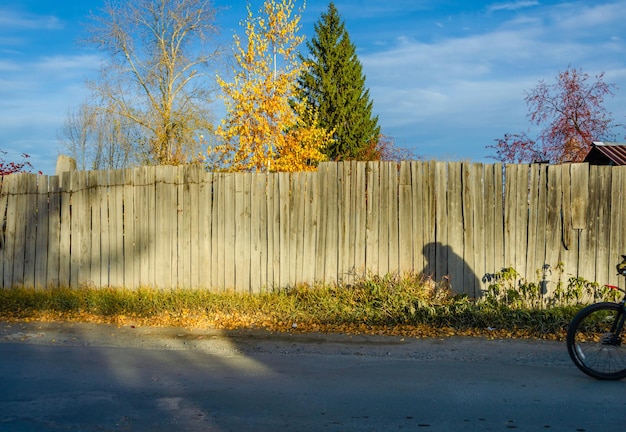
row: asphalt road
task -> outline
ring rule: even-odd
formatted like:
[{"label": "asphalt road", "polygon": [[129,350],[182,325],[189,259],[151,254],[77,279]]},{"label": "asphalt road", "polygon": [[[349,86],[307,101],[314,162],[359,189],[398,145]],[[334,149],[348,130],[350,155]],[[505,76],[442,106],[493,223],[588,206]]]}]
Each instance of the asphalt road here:
[{"label": "asphalt road", "polygon": [[309,334],[272,334],[261,331],[223,332],[219,331],[121,327],[78,324],[0,324],[0,431],[221,431],[509,431],[600,431],[623,430],[626,382],[601,382],[584,376],[570,362],[563,342],[471,339],[420,340],[385,337]]}]

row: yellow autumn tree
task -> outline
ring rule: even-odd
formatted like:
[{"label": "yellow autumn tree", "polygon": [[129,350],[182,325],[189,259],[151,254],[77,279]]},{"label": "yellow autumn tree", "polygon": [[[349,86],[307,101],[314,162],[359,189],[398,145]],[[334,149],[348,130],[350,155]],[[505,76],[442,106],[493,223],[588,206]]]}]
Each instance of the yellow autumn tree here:
[{"label": "yellow autumn tree", "polygon": [[331,139],[331,135],[316,122],[306,123],[301,118],[316,118],[315,113],[307,112],[305,105],[293,99],[297,78],[305,66],[298,61],[297,48],[305,38],[298,36],[300,15],[294,13],[294,0],[266,0],[258,15],[254,16],[248,4],[248,17],[244,24],[246,40],[242,41],[238,36],[234,36],[236,66],[232,82],[227,82],[218,75],[217,79],[220,86],[227,113],[217,131],[222,143],[210,149],[209,156],[220,167],[233,171],[291,171],[314,170],[318,162],[326,158],[321,150]]}]

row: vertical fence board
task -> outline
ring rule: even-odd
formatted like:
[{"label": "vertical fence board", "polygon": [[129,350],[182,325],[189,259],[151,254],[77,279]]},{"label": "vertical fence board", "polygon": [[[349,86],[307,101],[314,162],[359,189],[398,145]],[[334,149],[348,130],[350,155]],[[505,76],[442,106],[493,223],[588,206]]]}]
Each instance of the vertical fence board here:
[{"label": "vertical fence board", "polygon": [[538,253],[539,243],[537,237],[540,231],[544,231],[544,227],[539,227],[539,213],[545,209],[539,207],[539,198],[541,186],[540,180],[544,179],[540,172],[543,167],[539,164],[532,164],[529,168],[529,194],[528,199],[529,205],[528,210],[527,257],[526,268],[516,270],[528,275],[533,273],[542,259],[543,253]]},{"label": "vertical fence board", "polygon": [[516,221],[517,199],[517,182],[516,184],[518,165],[506,164],[506,171],[505,180],[504,213],[505,220],[504,233],[504,267],[515,267],[515,249]]},{"label": "vertical fence board", "polygon": [[61,209],[60,232],[60,244],[59,251],[60,255],[59,278],[59,284],[63,287],[70,287],[70,242],[71,232],[70,228],[71,218],[70,208],[71,204],[70,179],[70,172],[63,172],[61,178]]},{"label": "vertical fence board", "polygon": [[224,192],[223,181],[225,174],[215,174],[213,178],[213,182],[212,186],[213,190],[212,219],[212,235],[211,239],[212,261],[211,286],[216,289],[223,289],[224,287],[224,234],[223,222],[224,218]]},{"label": "vertical fence board", "polygon": [[425,181],[424,174],[424,169],[425,163],[414,161],[411,164],[411,188],[412,194],[411,198],[412,212],[412,230],[413,234],[412,241],[413,252],[412,250],[413,259],[412,266],[415,273],[419,273],[424,271],[426,263],[424,259],[424,240],[425,234],[424,227],[427,211],[428,213],[427,199],[424,193],[424,185]]},{"label": "vertical fence board", "polygon": [[37,176],[33,174],[27,174],[24,179],[26,183],[25,217],[23,220],[25,230],[24,239],[24,275],[23,284],[30,287],[34,286],[35,278],[36,249],[37,241],[37,204],[38,200],[37,185]]},{"label": "vertical fence board", "polygon": [[176,256],[178,271],[175,286],[189,287],[191,284],[191,197],[188,168],[187,166],[181,166],[176,169],[177,173],[176,178],[177,204],[178,216],[176,220],[177,224],[176,241],[174,245],[176,249]]},{"label": "vertical fence board", "polygon": [[[552,270],[558,265],[560,258],[560,254],[562,238],[561,233],[562,233],[561,210],[562,200],[560,187],[562,180],[561,174],[563,166],[548,166],[548,181],[547,218],[545,250],[545,264],[549,265]],[[536,271],[541,269],[534,269]],[[531,277],[532,274],[527,276]]]},{"label": "vertical fence board", "polygon": [[425,268],[429,277],[435,277],[436,270],[437,250],[437,237],[436,214],[437,207],[436,190],[436,162],[432,161],[423,165],[424,169],[424,184],[423,189],[425,198],[424,203],[427,207],[424,213],[424,247],[423,252],[425,263]]},{"label": "vertical fence board", "polygon": [[263,233],[265,225],[265,219],[262,212],[265,192],[265,175],[260,173],[252,173],[249,180],[249,189],[251,203],[250,208],[250,283],[249,292],[258,293],[265,285],[265,281],[263,276],[265,272],[262,268],[264,264],[265,256],[265,242]]},{"label": "vertical fence board", "polygon": [[36,182],[37,178],[34,174],[23,174],[24,189],[23,199],[21,205],[22,217],[18,220],[21,221],[23,233],[23,241],[20,254],[23,258],[23,269],[22,273],[21,284],[25,286],[33,286],[34,282],[35,260],[36,231],[37,227],[36,220],[37,190]]},{"label": "vertical fence board", "polygon": [[355,273],[362,272],[366,269],[366,232],[367,228],[366,224],[367,202],[366,179],[366,172],[367,164],[364,162],[352,162],[352,171],[353,185],[351,189],[352,199],[351,197],[354,226],[354,252],[352,268]]},{"label": "vertical fence board", "polygon": [[46,278],[47,274],[48,239],[49,239],[49,221],[50,219],[48,201],[49,193],[49,176],[41,176],[37,178],[37,203],[36,222],[37,230],[36,234],[37,238],[34,252],[35,254],[35,270],[33,283],[35,288],[46,288],[48,285]]},{"label": "vertical fence board", "polygon": [[378,252],[379,234],[379,219],[380,213],[378,210],[381,204],[380,189],[380,177],[379,164],[375,162],[369,162],[367,165],[367,202],[366,225],[366,266],[365,270],[379,275],[379,256]]},{"label": "vertical fence board", "polygon": [[148,262],[147,244],[149,240],[148,234],[148,218],[151,213],[147,207],[146,191],[147,187],[146,178],[146,171],[145,167],[137,167],[132,172],[132,179],[134,187],[132,188],[134,207],[133,219],[134,233],[132,239],[134,251],[134,275],[132,284],[134,288],[137,288],[149,285],[147,274]]},{"label": "vertical fence board", "polygon": [[497,266],[500,262],[500,258],[496,259],[496,252],[497,248],[496,233],[498,226],[495,209],[498,205],[501,209],[502,202],[496,201],[496,190],[495,176],[497,171],[494,165],[486,165],[484,171],[484,216],[483,220],[485,228],[483,249],[485,253],[484,260],[485,270],[484,274],[477,275],[482,278],[486,274],[493,274],[498,270]]},{"label": "vertical fence board", "polygon": [[562,256],[563,268],[563,273],[566,278],[576,276],[576,272],[578,265],[578,230],[574,228],[573,200],[574,200],[573,184],[575,180],[573,176],[575,173],[573,168],[577,164],[570,164],[564,168],[561,180],[561,184],[563,204],[561,210],[563,217],[563,252]]},{"label": "vertical fence board", "polygon": [[225,242],[224,246],[225,262],[224,289],[236,289],[235,269],[234,265],[235,261],[236,216],[235,211],[235,179],[236,175],[232,174],[227,174],[224,178],[224,236]]},{"label": "vertical fence board", "polygon": [[49,227],[48,231],[49,239],[48,237],[47,270],[46,279],[47,283],[47,287],[56,288],[59,286],[59,262],[60,240],[60,185],[58,176],[53,176],[49,178],[49,188],[48,203],[49,209],[48,213],[49,217],[48,223]]},{"label": "vertical fence board", "polygon": [[0,228],[0,280],[4,286],[5,281],[4,279],[5,269],[10,261],[8,258],[7,247],[7,234],[8,214],[8,209],[7,205],[9,200],[9,193],[8,193],[10,178],[8,175],[0,176]]},{"label": "vertical fence board", "polygon": [[529,165],[519,165],[517,171],[517,176],[516,180],[517,186],[516,190],[517,196],[516,195],[515,233],[513,246],[515,251],[514,256],[514,268],[518,271],[522,271],[526,268],[527,258],[527,243],[528,221],[528,173]]},{"label": "vertical fence board", "polygon": [[327,192],[327,197],[328,201],[322,201],[326,203],[326,222],[325,245],[324,254],[325,258],[324,267],[324,281],[332,283],[338,280],[337,268],[338,258],[338,202],[338,164],[329,164],[327,167],[325,188]]},{"label": "vertical fence board", "polygon": [[306,180],[305,172],[300,173],[292,173],[291,178],[291,193],[290,216],[290,241],[292,249],[292,255],[290,258],[293,263],[293,269],[292,284],[302,283],[304,270],[306,263],[301,259],[304,255],[304,231],[308,229],[305,225]]},{"label": "vertical fence board", "polygon": [[212,260],[211,239],[212,215],[211,211],[213,198],[212,183],[212,174],[199,170],[198,205],[198,287],[205,288],[211,288]]},{"label": "vertical fence board", "polygon": [[109,216],[109,206],[108,206],[110,191],[108,175],[108,171],[97,171],[98,181],[98,194],[96,198],[99,207],[100,215],[99,225],[100,233],[100,253],[98,266],[101,286],[105,287],[110,286],[110,275],[109,262],[111,237],[110,233]]},{"label": "vertical fence board", "polygon": [[199,276],[201,267],[200,258],[200,226],[199,213],[200,205],[199,200],[200,174],[201,166],[197,165],[187,166],[187,180],[189,184],[189,194],[190,240],[190,253],[189,264],[190,279],[189,286],[193,288],[197,288],[201,286]]},{"label": "vertical fence board", "polygon": [[496,261],[495,267],[501,267],[505,264],[504,261],[505,239],[504,234],[505,230],[504,209],[503,205],[504,201],[504,185],[503,174],[504,170],[502,164],[495,164],[493,168],[494,172],[494,201],[496,205],[494,207],[494,250],[495,248],[494,254]]},{"label": "vertical fence board", "polygon": [[316,263],[317,251],[316,247],[319,230],[319,212],[318,205],[319,201],[317,199],[318,193],[319,177],[313,173],[305,173],[306,183],[306,194],[304,220],[304,225],[303,230],[304,240],[303,271],[302,282],[313,284],[316,280]]},{"label": "vertical fence board", "polygon": [[268,209],[271,213],[269,229],[270,234],[272,237],[272,250],[271,263],[268,271],[271,272],[271,276],[272,286],[278,288],[282,287],[280,278],[281,274],[281,265],[280,261],[281,257],[281,250],[280,211],[281,204],[280,189],[280,178],[275,174],[270,175],[272,188],[270,193],[272,197],[271,204],[272,208]]},{"label": "vertical fence board", "polygon": [[21,187],[21,181],[22,175],[18,174],[13,174],[4,177],[5,187],[8,195],[7,210],[7,219],[5,237],[5,244],[6,250],[5,252],[4,287],[11,287],[18,283],[15,281],[21,276],[16,276],[16,272],[14,267],[16,252],[16,236],[21,224],[19,218],[20,214],[19,209]]},{"label": "vertical fence board", "polygon": [[89,269],[89,274],[88,278],[90,285],[97,287],[102,286],[101,273],[102,271],[100,258],[102,253],[101,248],[101,230],[100,226],[101,220],[101,211],[100,200],[98,191],[100,187],[99,181],[100,177],[98,171],[89,171],[87,177],[87,181],[89,186],[88,203],[91,218],[90,235],[91,241],[90,254],[88,258],[90,264]]},{"label": "vertical fence board", "polygon": [[124,286],[124,257],[123,253],[124,247],[124,193],[123,189],[124,179],[124,170],[119,169],[111,172],[110,183],[110,190],[109,213],[112,241],[110,247],[110,278],[112,287],[120,287]]},{"label": "vertical fence board", "polygon": [[477,205],[483,200],[478,197],[478,192],[475,178],[476,174],[474,168],[477,165],[462,164],[461,176],[462,180],[462,206],[463,211],[462,222],[463,244],[462,259],[460,269],[462,272],[463,288],[462,292],[470,296],[474,296],[479,287],[476,281],[477,260],[475,254],[478,228],[477,224],[479,214],[477,210]]},{"label": "vertical fence board", "polygon": [[621,186],[623,182],[622,177],[623,170],[620,168],[610,170],[611,175],[610,194],[610,201],[608,210],[609,214],[607,218],[609,225],[606,232],[609,236],[609,240],[607,260],[607,279],[600,282],[616,285],[622,283],[618,279],[614,266],[618,259],[622,250],[622,231],[621,226],[624,222],[621,213],[623,197],[621,191],[623,190]]},{"label": "vertical fence board", "polygon": [[571,209],[572,229],[575,230],[574,237],[574,241],[576,245],[576,269],[573,273],[573,276],[581,276],[581,266],[588,264],[582,262],[585,257],[587,227],[587,211],[589,195],[589,178],[590,172],[588,164],[570,164],[571,186]]},{"label": "vertical fence board", "polygon": [[340,281],[346,280],[348,271],[349,239],[348,227],[349,211],[349,180],[350,176],[349,169],[349,162],[337,162],[337,240],[337,274]]},{"label": "vertical fence board", "polygon": [[72,261],[72,286],[87,286],[91,285],[91,247],[92,241],[91,218],[91,209],[89,199],[89,188],[87,172],[85,171],[72,172],[72,178],[76,180],[73,185],[72,200]]},{"label": "vertical fence board", "polygon": [[469,168],[472,174],[472,179],[474,202],[474,245],[473,249],[474,253],[474,261],[473,268],[469,269],[470,271],[469,275],[472,279],[474,286],[473,296],[480,297],[482,290],[481,279],[486,273],[485,250],[494,246],[485,244],[485,233],[486,229],[485,220],[485,213],[484,168],[484,164],[470,164]]},{"label": "vertical fence board", "polygon": [[[615,255],[609,257],[609,265],[612,270],[616,282],[613,284],[617,284],[618,277],[615,270],[615,266],[621,258],[621,255],[626,255],[626,198],[621,191],[626,190],[626,166],[622,166],[617,168],[620,172],[620,182],[612,192],[612,194],[621,196],[620,207],[611,209],[612,212],[618,213],[619,217],[618,227],[613,227],[612,230],[618,230],[620,239],[619,245],[617,249],[614,253]],[[618,283],[622,283],[621,279]]]},{"label": "vertical fence board", "polygon": [[8,195],[7,191],[8,181],[8,176],[4,175],[0,177],[0,222],[1,220],[0,228],[0,280],[4,285],[4,269],[7,264],[6,251],[6,235],[7,213],[7,209]]},{"label": "vertical fence board", "polygon": [[173,288],[173,262],[174,252],[172,248],[173,244],[172,240],[175,235],[175,231],[177,216],[177,210],[175,192],[175,167],[164,166],[155,171],[155,181],[156,185],[155,194],[155,203],[156,213],[155,226],[156,230],[155,235],[155,246],[156,250],[155,263],[155,285],[162,289]]},{"label": "vertical fence board", "polygon": [[390,267],[391,260],[390,253],[390,248],[391,238],[390,240],[391,220],[392,194],[390,180],[390,168],[388,163],[381,163],[379,167],[380,171],[379,181],[380,187],[380,197],[379,206],[377,210],[379,214],[378,239],[378,258],[379,256],[378,270],[379,274],[386,274],[395,270]]},{"label": "vertical fence board", "polygon": [[409,272],[413,271],[413,249],[412,244],[414,240],[413,226],[412,197],[411,164],[408,162],[401,162],[400,167],[399,189],[398,194],[399,199],[398,204],[398,222],[399,226],[398,231],[399,267],[399,272]]},{"label": "vertical fence board", "polygon": [[16,243],[16,232],[19,228],[18,211],[18,205],[19,201],[18,194],[21,190],[20,185],[21,175],[17,174],[13,174],[3,177],[3,189],[7,195],[7,216],[4,246],[5,250],[4,257],[4,287],[11,287],[15,284],[14,271],[14,267]]},{"label": "vertical fence board", "polygon": [[538,180],[537,227],[536,244],[529,245],[535,249],[535,268],[529,266],[526,275],[529,277],[537,270],[542,268],[547,263],[546,250],[546,238],[553,234],[548,231],[549,182],[550,173],[547,165],[539,165]]},{"label": "vertical fence board", "polygon": [[145,215],[143,230],[141,235],[142,241],[142,250],[146,257],[144,260],[142,256],[142,265],[146,266],[145,270],[142,269],[141,273],[145,278],[145,282],[148,286],[157,287],[158,283],[156,278],[157,272],[157,257],[159,252],[156,247],[156,239],[160,234],[160,230],[157,224],[157,218],[155,210],[157,208],[156,193],[157,184],[156,179],[156,175],[157,167],[154,166],[145,168],[145,183],[142,194],[142,205],[144,205]]},{"label": "vertical fence board", "polygon": [[235,285],[237,292],[250,292],[250,272],[251,250],[250,252],[251,240],[250,197],[250,182],[252,177],[250,173],[244,173],[235,177],[235,217],[236,221],[235,236]]},{"label": "vertical fence board", "polygon": [[399,269],[399,226],[398,207],[399,203],[398,198],[399,194],[398,175],[398,165],[394,162],[386,163],[387,169],[387,177],[388,181],[386,201],[388,210],[387,214],[389,223],[388,228],[388,254],[389,258],[388,265],[388,271],[395,274]]},{"label": "vertical fence board", "polygon": [[83,200],[83,191],[86,186],[84,179],[84,172],[75,171],[70,173],[70,196],[71,202],[70,245],[70,286],[73,288],[80,286],[81,255],[83,246],[83,241],[82,224],[86,216],[85,211],[85,206]]},{"label": "vertical fence board", "polygon": [[290,278],[291,274],[291,254],[290,231],[290,173],[277,173],[278,179],[279,210],[277,230],[279,234],[280,243],[278,259],[279,271],[279,286],[289,286],[292,282]]},{"label": "vertical fence board", "polygon": [[446,251],[448,263],[447,272],[438,277],[448,276],[453,290],[458,293],[465,293],[464,269],[465,265],[464,256],[466,251],[474,251],[467,243],[468,236],[471,242],[473,218],[469,207],[472,201],[470,195],[468,173],[460,162],[450,162],[448,166],[446,185],[447,194],[445,200],[447,204],[446,212],[447,236],[447,242],[442,244],[442,248]]},{"label": "vertical fence board", "polygon": [[589,166],[588,195],[588,204],[586,208],[586,225],[580,240],[584,241],[584,246],[582,246],[579,270],[579,276],[589,280],[596,280],[596,260],[597,226],[598,220],[600,192],[599,191],[599,166]]},{"label": "vertical fence board", "polygon": [[318,226],[316,244],[315,250],[318,252],[316,256],[315,277],[316,281],[323,281],[325,277],[325,258],[326,242],[328,218],[326,209],[328,196],[327,179],[328,164],[320,164],[318,170],[318,186],[316,196],[316,201],[321,204],[317,206],[317,213],[316,217]]},{"label": "vertical fence board", "polygon": [[199,287],[198,269],[199,265],[198,261],[199,251],[199,230],[198,213],[199,209],[198,196],[199,187],[198,168],[197,164],[184,167],[184,174],[185,194],[184,198],[185,218],[185,236],[188,242],[185,254],[187,258],[187,263],[185,267],[185,282],[184,286],[194,288]]},{"label": "vertical fence board", "polygon": [[274,246],[274,221],[275,207],[274,203],[277,198],[274,192],[275,176],[266,173],[266,183],[264,191],[266,199],[265,202],[264,209],[266,216],[266,231],[265,235],[266,241],[266,258],[264,267],[265,269],[265,276],[263,279],[269,289],[274,288],[275,284],[274,274],[275,264],[274,250],[279,247],[278,245]]},{"label": "vertical fence board", "polygon": [[435,169],[434,187],[435,203],[435,231],[436,235],[435,252],[435,279],[438,281],[449,275],[448,260],[449,243],[448,232],[447,197],[447,190],[448,186],[447,175],[447,164],[442,162],[436,162],[434,167]]},{"label": "vertical fence board", "polygon": [[[597,253],[595,259],[597,264],[596,271],[596,280],[600,283],[606,283],[609,279],[609,262],[615,259],[610,257],[609,252],[610,244],[612,240],[611,235],[610,204],[611,206],[611,175],[613,171],[612,167],[608,166],[599,166],[598,211],[598,222],[597,226],[598,230]],[[612,267],[610,273],[614,273]]]},{"label": "vertical fence board", "polygon": [[563,275],[566,279],[575,275],[576,270],[578,253],[577,232],[573,227],[572,210],[572,193],[571,189],[572,179],[572,172],[571,167],[574,165],[570,164],[562,170],[561,184],[562,206],[561,206],[563,230],[562,231],[562,253],[561,260],[563,264]]}]

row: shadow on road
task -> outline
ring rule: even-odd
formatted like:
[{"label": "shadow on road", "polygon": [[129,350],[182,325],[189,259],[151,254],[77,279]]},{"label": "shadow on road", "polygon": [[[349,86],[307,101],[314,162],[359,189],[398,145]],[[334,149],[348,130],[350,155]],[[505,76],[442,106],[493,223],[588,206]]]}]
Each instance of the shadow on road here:
[{"label": "shadow on road", "polygon": [[569,361],[564,346],[559,342],[490,340],[463,338],[440,340],[407,340],[398,337],[303,334],[273,334],[262,331],[229,331],[121,327],[84,324],[0,324],[0,429],[4,431],[238,431],[499,430],[512,428],[566,430],[605,430],[623,424],[619,409],[604,410],[606,401],[621,404],[624,382],[597,382],[582,375]]}]

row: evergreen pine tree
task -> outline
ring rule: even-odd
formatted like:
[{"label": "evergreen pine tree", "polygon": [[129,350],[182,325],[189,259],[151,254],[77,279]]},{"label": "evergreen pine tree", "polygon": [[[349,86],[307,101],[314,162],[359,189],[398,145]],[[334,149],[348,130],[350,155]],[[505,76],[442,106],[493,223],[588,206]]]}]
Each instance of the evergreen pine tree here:
[{"label": "evergreen pine tree", "polygon": [[305,43],[311,55],[307,58],[301,56],[301,60],[308,66],[298,78],[299,97],[312,108],[311,112],[317,112],[319,125],[329,130],[333,130],[333,143],[324,149],[329,160],[344,160],[368,158],[372,148],[376,146],[380,133],[377,116],[372,116],[373,103],[370,99],[369,90],[365,88],[365,77],[362,72],[362,65],[357,57],[355,48],[333,2],[330,2],[327,13],[323,13],[314,27],[315,33],[314,39]]}]

